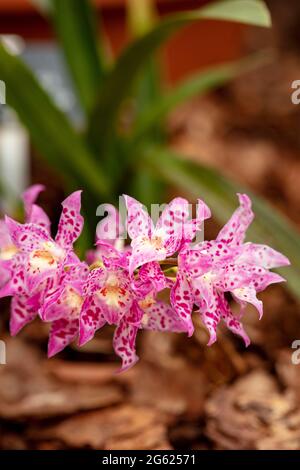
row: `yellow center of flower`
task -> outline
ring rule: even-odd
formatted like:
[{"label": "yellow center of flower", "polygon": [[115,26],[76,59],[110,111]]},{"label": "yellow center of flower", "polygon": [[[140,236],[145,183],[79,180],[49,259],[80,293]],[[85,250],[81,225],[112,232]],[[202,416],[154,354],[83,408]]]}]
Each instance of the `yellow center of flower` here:
[{"label": "yellow center of flower", "polygon": [[45,250],[36,250],[30,254],[30,266],[31,270],[37,272],[35,271],[41,272],[47,269],[52,268],[56,268],[57,266],[57,262],[53,255],[49,252]]},{"label": "yellow center of flower", "polygon": [[139,306],[144,310],[150,307],[156,303],[155,299],[154,299],[153,295],[149,294],[142,300],[138,302]]},{"label": "yellow center of flower", "polygon": [[156,300],[155,300],[153,295],[152,294],[148,294],[144,299],[138,302],[139,305],[142,310],[144,310],[144,312],[143,316],[141,320],[141,323],[143,327],[147,327],[149,322],[149,315],[146,310],[156,303]]},{"label": "yellow center of flower", "polygon": [[59,259],[64,255],[64,250],[52,242],[45,242],[42,246],[42,248],[34,251],[30,254],[29,259],[30,268],[32,272],[42,272],[49,269],[57,269]]},{"label": "yellow center of flower", "polygon": [[66,296],[66,300],[71,310],[75,313],[79,312],[82,306],[83,302],[83,297],[79,295],[79,294],[74,288],[70,287],[67,288]]},{"label": "yellow center of flower", "polygon": [[121,307],[123,304],[123,300],[127,300],[128,294],[124,288],[120,286],[118,277],[114,274],[110,274],[107,279],[104,287],[97,291],[97,295],[100,300],[105,302],[107,306],[114,307]]},{"label": "yellow center of flower", "polygon": [[156,249],[154,250],[159,250],[163,249],[163,239],[159,236],[156,235],[151,238],[145,237],[142,240],[142,244],[143,244],[145,248]]},{"label": "yellow center of flower", "polygon": [[3,260],[11,260],[18,251],[18,250],[15,245],[12,244],[2,249],[0,253],[0,259]]}]

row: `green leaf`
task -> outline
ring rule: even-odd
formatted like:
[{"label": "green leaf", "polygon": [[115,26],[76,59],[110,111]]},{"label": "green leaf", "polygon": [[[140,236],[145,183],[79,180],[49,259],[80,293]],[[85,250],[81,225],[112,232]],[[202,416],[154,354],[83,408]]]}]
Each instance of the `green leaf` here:
[{"label": "green leaf", "polygon": [[112,70],[107,76],[91,116],[88,134],[90,140],[99,152],[105,152],[107,142],[112,135],[116,120],[121,104],[128,93],[138,74],[151,57],[156,49],[181,27],[198,20],[209,19],[225,20],[264,26],[270,26],[270,15],[264,3],[259,0],[225,0],[198,9],[171,15],[161,22],[148,33],[132,43],[120,56]]},{"label": "green leaf", "polygon": [[[134,118],[131,127],[130,132],[140,120],[144,112],[155,103],[160,101],[162,96],[159,63],[159,59],[158,54],[154,54],[143,68],[141,75],[137,81],[132,93],[135,106]],[[149,32],[153,28],[157,21],[158,15],[154,4],[154,0],[128,0],[127,5],[127,21],[129,31],[133,37],[139,37],[144,35]],[[157,120],[151,131],[151,135],[148,136],[149,141],[156,141],[157,144],[161,142],[162,130],[160,125],[161,123]]]},{"label": "green leaf", "polygon": [[194,198],[203,198],[212,209],[215,216],[223,223],[228,219],[238,204],[235,194],[238,192],[247,193],[253,201],[253,209],[256,216],[254,221],[249,230],[247,235],[251,241],[269,245],[285,254],[291,261],[290,267],[278,269],[287,280],[287,286],[299,299],[300,295],[299,287],[300,269],[300,236],[290,222],[265,200],[254,194],[248,189],[228,179],[213,169],[190,161],[179,155],[166,149],[151,149],[145,157],[148,167],[167,182],[173,184],[187,194]]},{"label": "green leaf", "polygon": [[137,171],[135,177],[126,192],[137,199],[143,204],[150,209],[152,203],[160,203],[165,198],[165,194],[166,186],[160,177],[153,175],[150,171],[146,172],[144,168],[143,171]]},{"label": "green leaf", "polygon": [[209,4],[202,9],[202,18],[214,19],[230,21],[234,21],[247,24],[265,27],[271,27],[271,19],[270,14],[264,2],[259,0],[226,0]]},{"label": "green leaf", "polygon": [[28,130],[35,146],[47,161],[66,178],[76,179],[82,186],[90,189],[96,197],[107,196],[109,189],[107,178],[102,174],[101,170],[94,162],[92,155],[81,138],[74,130],[65,115],[58,109],[30,71],[17,57],[10,54],[0,42],[0,79],[4,81],[6,85],[8,104],[13,107]]},{"label": "green leaf", "polygon": [[60,42],[83,108],[89,113],[93,105],[104,77],[105,69],[104,51],[98,45],[98,37],[96,21],[96,17],[88,0],[52,0],[52,17]]},{"label": "green leaf", "polygon": [[250,69],[258,66],[270,59],[270,54],[260,53],[238,61],[215,66],[196,74],[180,83],[169,92],[162,96],[160,100],[154,101],[151,107],[149,108],[140,116],[135,129],[133,139],[137,139],[141,137],[151,130],[161,120],[177,106],[196,95],[199,96],[212,90],[224,84],[239,75],[246,72]]}]

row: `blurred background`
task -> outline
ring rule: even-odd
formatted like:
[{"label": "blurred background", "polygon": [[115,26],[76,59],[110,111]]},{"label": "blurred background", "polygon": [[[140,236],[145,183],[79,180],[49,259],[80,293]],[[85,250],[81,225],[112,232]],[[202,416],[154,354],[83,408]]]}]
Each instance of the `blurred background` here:
[{"label": "blurred background", "polygon": [[292,363],[292,342],[300,338],[299,283],[300,277],[300,106],[292,103],[292,83],[300,78],[300,5],[298,0],[267,0],[265,4],[271,13],[273,27],[267,28],[267,12],[260,1],[227,0],[215,10],[211,1],[193,0],[33,0],[0,0],[0,78],[5,84],[5,104],[0,104],[0,212],[22,219],[19,195],[31,183],[43,183],[48,188],[39,201],[53,221],[54,230],[60,211],[60,201],[73,189],[84,189],[85,231],[76,248],[82,254],[93,244],[96,222],[96,207],[103,202],[115,202],[124,191],[147,204],[165,202],[175,195],[182,195],[193,201],[200,196],[212,207],[214,217],[206,226],[206,238],[212,238],[237,205],[235,193],[242,189],[253,197],[256,217],[248,239],[272,245],[290,258],[292,267],[280,271],[288,279],[287,286],[271,286],[261,297],[265,304],[263,319],[259,322],[255,311],[250,307],[243,322],[252,342],[247,351],[239,339],[220,328],[218,343],[207,349],[208,334],[195,317],[196,331],[193,338],[149,332],[140,334],[138,342],[140,361],[132,370],[120,375],[113,375],[118,365],[111,346],[112,330],[107,328],[97,334],[95,339],[79,350],[75,344],[51,360],[46,360],[47,326],[37,321],[26,327],[16,339],[8,337],[9,302],[1,301],[0,336],[7,344],[7,365],[0,365],[0,449],[300,449],[300,366]]}]

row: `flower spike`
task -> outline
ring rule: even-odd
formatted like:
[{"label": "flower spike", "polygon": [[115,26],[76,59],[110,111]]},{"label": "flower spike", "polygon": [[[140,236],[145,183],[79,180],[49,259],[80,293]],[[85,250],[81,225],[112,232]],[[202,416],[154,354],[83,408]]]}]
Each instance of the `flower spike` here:
[{"label": "flower spike", "polygon": [[[0,297],[12,297],[11,306],[10,329],[12,335],[16,335],[25,325],[37,317],[50,324],[48,348],[48,356],[53,357],[77,338],[81,347],[93,338],[96,333],[106,325],[114,326],[113,347],[122,364],[120,371],[126,371],[137,362],[136,339],[141,329],[192,335],[194,331],[193,314],[199,315],[209,334],[208,347],[217,341],[217,329],[222,321],[232,333],[242,338],[246,347],[250,344],[250,340],[241,322],[247,305],[251,304],[258,312],[260,319],[263,314],[263,302],[256,296],[271,284],[285,281],[280,275],[269,270],[277,267],[289,265],[289,259],[267,245],[245,242],[246,232],[254,217],[250,198],[244,194],[238,194],[239,206],[214,240],[195,242],[197,232],[201,231],[203,222],[211,216],[210,210],[202,200],[198,200],[195,220],[190,217],[188,200],[176,197],[164,209],[155,225],[141,203],[130,196],[124,196],[127,209],[127,230],[132,242],[126,246],[121,236],[124,230],[118,210],[109,204],[103,206],[109,215],[98,224],[95,249],[88,252],[85,261],[80,260],[74,250],[73,245],[80,235],[84,221],[80,213],[81,205],[81,191],[73,192],[63,203],[56,238],[51,237],[49,216],[34,202],[44,187],[36,184],[23,193],[25,224],[20,223],[7,216],[0,223]],[[236,302],[241,310],[235,315],[231,309],[231,301]]]}]

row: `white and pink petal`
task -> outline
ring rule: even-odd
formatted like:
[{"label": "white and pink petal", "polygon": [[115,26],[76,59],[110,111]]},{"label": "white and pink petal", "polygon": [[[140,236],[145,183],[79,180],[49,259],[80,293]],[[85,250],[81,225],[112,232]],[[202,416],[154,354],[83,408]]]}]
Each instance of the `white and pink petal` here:
[{"label": "white and pink petal", "polygon": [[133,240],[139,237],[144,237],[148,238],[151,237],[154,231],[154,226],[150,216],[144,206],[140,202],[133,198],[127,195],[124,195],[125,202],[127,210],[127,230],[129,237]]},{"label": "white and pink petal", "polygon": [[154,304],[144,309],[141,324],[141,328],[148,330],[160,331],[165,332],[189,333],[189,329],[186,321],[182,321],[175,310],[166,303],[162,301],[156,301]]},{"label": "white and pink petal", "polygon": [[49,336],[48,347],[48,358],[52,357],[63,350],[67,346],[77,338],[78,332],[78,327],[79,319],[60,318],[62,319],[55,320],[51,325]]},{"label": "white and pink petal", "polygon": [[175,283],[171,291],[170,298],[171,304],[173,308],[176,312],[180,320],[186,323],[189,336],[192,336],[194,329],[191,316],[192,314],[194,302],[194,297],[192,287],[190,283],[184,274],[179,271],[177,275]]},{"label": "white and pink petal", "polygon": [[81,233],[83,226],[84,221],[80,213],[81,205],[81,191],[77,191],[73,193],[63,201],[62,206],[62,212],[58,226],[57,234],[55,240],[58,245],[65,249],[70,249]]},{"label": "white and pink petal", "polygon": [[138,327],[129,323],[124,319],[123,319],[116,328],[113,339],[113,345],[115,353],[121,358],[122,362],[121,368],[119,372],[123,372],[135,365],[139,358],[136,353],[135,343],[138,330]]},{"label": "white and pink petal", "polygon": [[238,209],[234,212],[232,216],[219,233],[217,237],[217,241],[224,242],[230,245],[241,245],[245,238],[247,229],[253,220],[254,216],[251,206],[251,201],[249,197],[245,194],[238,194],[240,205]]},{"label": "white and pink petal", "polygon": [[15,295],[12,299],[11,304],[10,325],[9,323],[10,328],[10,332],[13,337],[27,324],[34,320],[37,315],[38,309],[36,305],[36,307],[28,305],[28,296],[22,295],[24,296],[17,296]]}]

